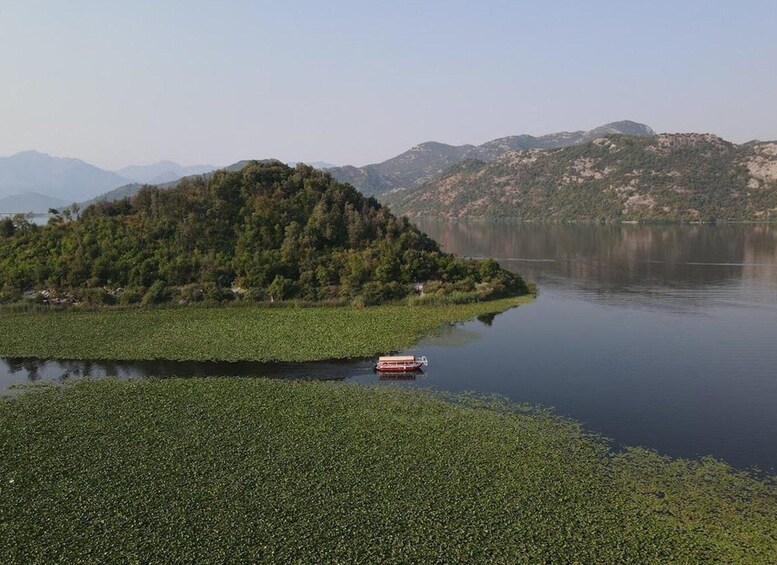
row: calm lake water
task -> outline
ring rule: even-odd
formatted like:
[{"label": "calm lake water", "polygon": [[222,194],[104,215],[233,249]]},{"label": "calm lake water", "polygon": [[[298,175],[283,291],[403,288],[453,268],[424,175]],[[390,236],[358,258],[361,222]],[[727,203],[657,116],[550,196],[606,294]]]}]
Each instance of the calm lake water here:
[{"label": "calm lake water", "polygon": [[408,352],[425,354],[431,361],[426,373],[410,380],[382,381],[371,370],[371,361],[297,364],[144,362],[140,363],[65,362],[6,359],[0,362],[0,387],[38,380],[65,380],[82,376],[257,375],[291,378],[318,378],[500,394],[517,401],[554,407],[557,413],[578,419],[589,429],[614,439],[617,445],[643,445],[673,456],[713,455],[736,466],[777,470],[777,228],[762,226],[609,226],[448,223],[425,221],[419,225],[448,251],[475,257],[496,257],[505,268],[519,272],[542,288],[538,301],[496,316],[443,328]]}]

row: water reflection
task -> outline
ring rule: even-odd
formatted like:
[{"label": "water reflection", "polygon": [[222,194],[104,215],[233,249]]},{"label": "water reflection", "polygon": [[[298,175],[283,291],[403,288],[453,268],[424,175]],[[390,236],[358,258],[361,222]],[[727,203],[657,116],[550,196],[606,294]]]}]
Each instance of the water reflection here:
[{"label": "water reflection", "polygon": [[330,361],[317,363],[277,363],[198,361],[169,361],[165,360],[147,361],[62,360],[43,360],[27,358],[0,358],[0,391],[16,384],[43,381],[62,383],[72,379],[91,377],[112,377],[125,378],[153,376],[158,377],[189,377],[204,376],[225,377],[230,376],[304,379],[311,380],[344,380],[372,369],[371,360]]},{"label": "water reflection", "polygon": [[721,225],[717,226],[593,225],[568,224],[542,225],[519,223],[461,223],[421,220],[418,226],[441,243],[446,250],[474,257],[495,257],[507,268],[517,271],[544,289],[549,285],[592,300],[616,304],[696,313],[711,302],[725,297],[732,288],[747,287],[747,300],[769,308],[777,308],[777,227],[772,225]]},{"label": "water reflection", "polygon": [[424,376],[423,371],[419,370],[413,372],[391,373],[378,373],[378,377],[380,381],[415,381],[419,378]]},{"label": "water reflection", "polygon": [[499,313],[488,313],[480,315],[476,318],[484,325],[490,328],[493,324],[494,320]]}]

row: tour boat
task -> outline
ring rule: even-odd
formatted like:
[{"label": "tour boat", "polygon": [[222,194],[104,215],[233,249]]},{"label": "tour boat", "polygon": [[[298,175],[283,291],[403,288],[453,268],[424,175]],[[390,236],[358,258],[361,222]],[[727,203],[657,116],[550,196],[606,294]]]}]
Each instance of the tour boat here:
[{"label": "tour boat", "polygon": [[405,373],[420,370],[422,366],[428,365],[428,359],[424,356],[420,357],[408,356],[385,356],[379,358],[374,368],[379,372]]}]

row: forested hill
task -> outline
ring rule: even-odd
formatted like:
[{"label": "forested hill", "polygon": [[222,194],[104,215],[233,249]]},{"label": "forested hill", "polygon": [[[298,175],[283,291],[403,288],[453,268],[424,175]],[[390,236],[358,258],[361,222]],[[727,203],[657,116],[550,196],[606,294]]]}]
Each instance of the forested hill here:
[{"label": "forested hill", "polygon": [[496,262],[463,260],[441,252],[437,244],[404,219],[398,219],[373,199],[364,197],[350,186],[336,182],[330,175],[303,165],[291,168],[278,162],[262,163],[254,162],[237,171],[219,171],[209,178],[186,179],[173,189],[144,188],[132,198],[94,204],[83,211],[80,218],[56,217],[43,227],[29,224],[21,217],[0,222],[0,285],[2,301],[19,300],[23,293],[44,301],[67,295],[68,300],[95,302],[148,302],[248,299],[258,300],[299,298],[308,300],[341,299],[370,304],[411,294],[417,283],[424,283],[426,295],[448,300],[473,300],[527,291],[520,277],[502,270]]},{"label": "forested hill", "polygon": [[777,219],[777,142],[753,142],[738,146],[710,134],[663,134],[652,138],[615,135],[595,140],[579,146],[550,150],[532,150],[507,153],[493,162],[469,161],[460,164],[422,186],[385,195],[382,199],[395,212],[413,217],[476,218],[515,218],[530,221],[743,221]]}]

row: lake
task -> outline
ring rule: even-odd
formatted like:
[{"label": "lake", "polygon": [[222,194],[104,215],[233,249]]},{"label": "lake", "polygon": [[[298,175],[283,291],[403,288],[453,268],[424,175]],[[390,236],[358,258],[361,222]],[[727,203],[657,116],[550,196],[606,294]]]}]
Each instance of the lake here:
[{"label": "lake", "polygon": [[153,362],[135,363],[67,362],[8,359],[0,361],[0,389],[15,383],[42,380],[61,381],[82,376],[257,375],[285,378],[317,378],[499,394],[521,402],[553,407],[557,413],[580,420],[588,430],[613,438],[617,445],[643,445],[673,456],[714,456],[739,467],[757,466],[764,470],[777,469],[777,227],[758,225],[689,226],[488,224],[423,221],[418,224],[448,251],[474,257],[491,257],[539,285],[542,293],[534,303],[495,316],[443,328],[408,352],[427,355],[431,363],[425,373],[410,380],[381,380],[371,371],[371,360],[300,364]]}]

